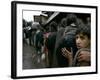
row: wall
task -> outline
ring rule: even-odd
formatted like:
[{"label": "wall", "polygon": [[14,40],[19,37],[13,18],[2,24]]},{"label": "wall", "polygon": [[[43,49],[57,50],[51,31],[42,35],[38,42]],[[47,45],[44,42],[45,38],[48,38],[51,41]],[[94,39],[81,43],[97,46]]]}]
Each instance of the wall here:
[{"label": "wall", "polygon": [[[12,0],[1,0],[0,3],[0,37],[1,35],[0,40],[0,80],[13,80],[10,78],[11,68],[11,4],[10,4]],[[31,1],[38,2],[42,2],[55,3],[70,4],[77,4],[81,5],[79,4],[86,5],[97,5],[98,7],[98,14],[100,14],[100,4],[100,0],[29,0]],[[43,80],[58,80],[56,79],[61,80],[84,80],[82,79],[87,80],[98,80],[100,79],[99,75],[100,77],[100,72],[98,74],[84,75],[67,76],[53,77],[42,78],[28,79],[25,80],[40,80],[42,79]],[[98,17],[98,21],[100,21],[100,15]],[[99,35],[100,33],[99,29],[100,30],[98,26],[98,30],[99,34],[98,32]],[[99,40],[100,42],[100,37],[98,37],[98,42]],[[100,56],[99,51],[100,53],[100,51],[99,49],[98,56]],[[99,68],[100,66],[100,62],[98,66]],[[21,1],[25,1],[27,0],[23,0]],[[97,61],[100,61],[100,57],[99,60]],[[100,24],[97,25],[100,26]],[[97,46],[100,47],[100,45]],[[100,69],[98,69],[99,71],[100,71]],[[99,42],[97,43],[100,44]]]}]

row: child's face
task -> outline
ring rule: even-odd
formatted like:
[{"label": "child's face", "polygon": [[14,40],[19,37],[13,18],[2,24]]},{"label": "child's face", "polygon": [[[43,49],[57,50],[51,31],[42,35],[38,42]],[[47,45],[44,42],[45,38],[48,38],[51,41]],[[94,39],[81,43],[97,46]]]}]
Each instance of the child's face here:
[{"label": "child's face", "polygon": [[76,45],[78,49],[83,48],[89,48],[90,46],[90,39],[85,35],[81,34],[77,34],[76,37]]}]

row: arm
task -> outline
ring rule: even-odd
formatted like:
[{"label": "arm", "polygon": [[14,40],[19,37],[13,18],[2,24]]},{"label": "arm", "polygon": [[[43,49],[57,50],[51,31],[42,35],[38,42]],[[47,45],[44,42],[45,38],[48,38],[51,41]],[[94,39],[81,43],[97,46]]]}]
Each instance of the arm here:
[{"label": "arm", "polygon": [[72,54],[72,50],[71,48],[71,52],[66,49],[67,48],[62,48],[62,54],[67,60],[68,58],[68,62],[69,66],[72,66],[73,58]]},{"label": "arm", "polygon": [[88,51],[81,51],[78,56],[77,58],[79,62],[83,61],[88,62],[90,62],[91,56],[90,52]]}]

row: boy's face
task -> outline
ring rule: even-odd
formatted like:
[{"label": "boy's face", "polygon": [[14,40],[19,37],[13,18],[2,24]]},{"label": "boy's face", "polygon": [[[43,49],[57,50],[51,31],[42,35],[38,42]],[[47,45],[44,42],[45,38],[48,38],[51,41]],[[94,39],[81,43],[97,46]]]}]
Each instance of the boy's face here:
[{"label": "boy's face", "polygon": [[78,49],[83,48],[89,48],[90,46],[90,39],[85,35],[81,34],[77,34],[76,37],[76,45]]}]

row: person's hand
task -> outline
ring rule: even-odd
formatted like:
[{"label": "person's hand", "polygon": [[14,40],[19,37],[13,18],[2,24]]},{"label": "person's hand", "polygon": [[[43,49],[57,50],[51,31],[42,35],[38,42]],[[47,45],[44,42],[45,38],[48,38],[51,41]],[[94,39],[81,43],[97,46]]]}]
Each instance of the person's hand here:
[{"label": "person's hand", "polygon": [[86,51],[81,51],[78,56],[77,58],[79,62],[83,61],[90,62],[91,56],[90,52]]},{"label": "person's hand", "polygon": [[62,48],[62,54],[65,58],[70,59],[68,58],[72,58],[72,53],[65,48]]},{"label": "person's hand", "polygon": [[73,55],[72,54],[72,50],[71,48],[71,52],[66,49],[67,48],[62,48],[62,54],[67,60],[68,58],[69,66],[72,66]]}]

